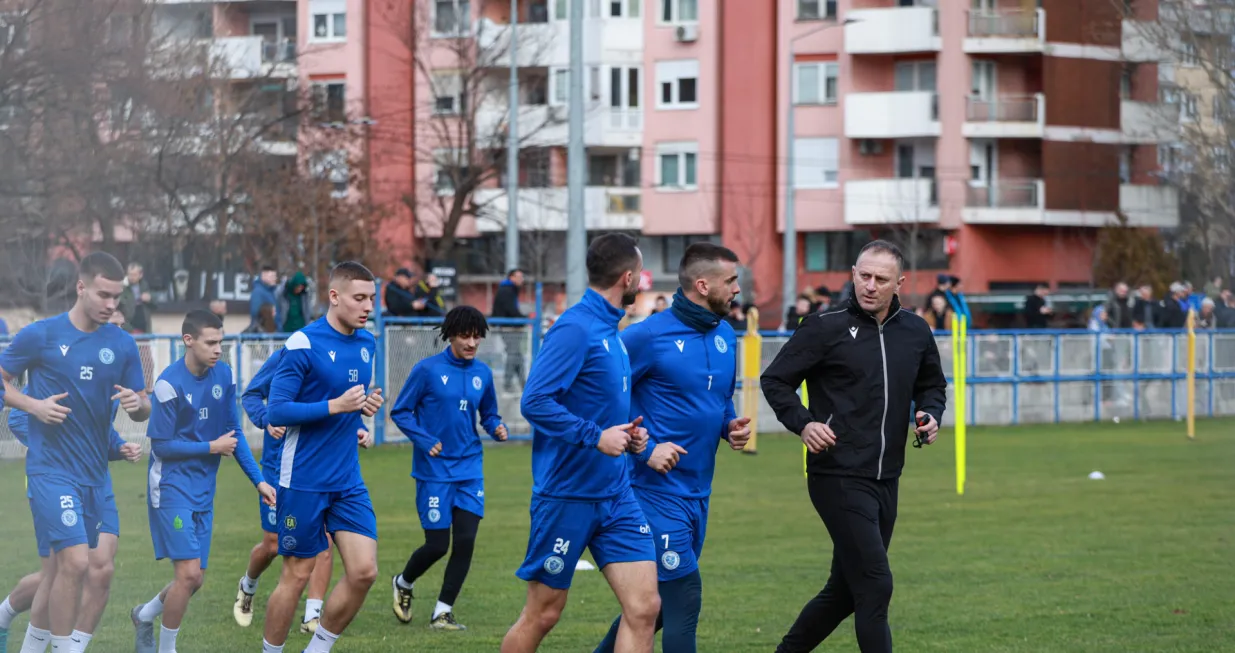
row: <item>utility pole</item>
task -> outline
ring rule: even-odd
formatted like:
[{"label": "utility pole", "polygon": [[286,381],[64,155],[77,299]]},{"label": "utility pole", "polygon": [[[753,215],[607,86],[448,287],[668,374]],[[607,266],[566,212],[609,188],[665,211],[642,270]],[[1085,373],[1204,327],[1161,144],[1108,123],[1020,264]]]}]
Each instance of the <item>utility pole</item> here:
[{"label": "utility pole", "polygon": [[518,0],[511,0],[511,13],[509,33],[510,42],[509,53],[510,60],[509,81],[509,107],[506,182],[508,211],[507,211],[505,256],[507,272],[519,267],[519,225],[518,221],[519,171],[519,146],[518,133],[519,111],[519,96],[517,47],[518,31]]},{"label": "utility pole", "polygon": [[587,243],[584,199],[585,165],[583,105],[584,101],[583,86],[583,54],[584,0],[572,0],[570,7],[570,74],[568,164],[568,200],[567,263],[567,303],[572,305],[581,299],[587,287],[587,280],[585,267]]}]

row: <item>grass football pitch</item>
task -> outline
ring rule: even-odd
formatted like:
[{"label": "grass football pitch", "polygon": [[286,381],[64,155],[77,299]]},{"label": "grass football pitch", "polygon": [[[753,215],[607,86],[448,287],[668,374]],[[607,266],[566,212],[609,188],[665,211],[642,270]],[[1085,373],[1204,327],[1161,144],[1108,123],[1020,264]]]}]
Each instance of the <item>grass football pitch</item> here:
[{"label": "grass football pitch", "polygon": [[[910,451],[900,490],[900,515],[890,552],[896,587],[890,617],[898,651],[997,652],[1168,652],[1233,650],[1235,639],[1235,562],[1235,437],[1230,420],[1198,422],[1198,439],[1186,441],[1181,423],[1051,425],[970,429],[968,485],[963,498],[955,493],[953,442],[948,431],[934,447]],[[832,546],[805,493],[799,440],[776,435],[761,437],[757,457],[721,450],[702,566],[704,601],[699,633],[699,651],[770,651],[825,578]],[[445,564],[444,560],[418,582],[414,624],[403,626],[391,614],[389,580],[423,538],[415,512],[409,447],[389,447],[362,453],[362,462],[379,520],[379,578],[363,610],[334,648],[341,653],[409,651],[494,651],[521,608],[525,586],[512,575],[525,553],[530,487],[530,446],[508,445],[486,449],[486,507],[472,569],[455,610],[467,633],[437,633],[426,628]],[[278,561],[261,581],[254,626],[240,630],[230,616],[236,581],[259,534],[255,493],[230,461],[220,475],[212,553],[205,586],[193,600],[178,640],[180,653],[260,651],[265,599],[276,585]],[[89,649],[98,653],[132,651],[128,609],[153,595],[172,576],[170,563],[153,561],[145,507],[145,460],[137,466],[112,464],[123,529],[109,608]],[[542,647],[542,651],[592,651],[618,609],[599,571],[577,572],[564,618]],[[8,587],[37,565],[21,462],[0,462],[0,542],[0,586]],[[850,619],[818,650],[857,651]],[[17,651],[26,622],[24,615],[14,622],[9,651]],[[293,631],[285,651],[299,653],[308,638]],[[1088,480],[1093,470],[1104,472],[1106,480]]]}]

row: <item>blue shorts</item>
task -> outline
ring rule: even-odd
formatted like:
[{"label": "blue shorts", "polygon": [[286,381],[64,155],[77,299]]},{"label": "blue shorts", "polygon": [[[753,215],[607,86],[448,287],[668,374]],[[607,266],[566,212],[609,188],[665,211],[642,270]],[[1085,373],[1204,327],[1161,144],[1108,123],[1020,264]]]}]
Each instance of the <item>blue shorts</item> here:
[{"label": "blue shorts", "polygon": [[482,478],[456,482],[416,481],[416,494],[417,508],[423,529],[428,530],[451,528],[453,509],[460,509],[484,518],[484,483]]},{"label": "blue shorts", "polygon": [[281,487],[277,489],[277,517],[280,555],[302,558],[314,557],[329,548],[327,533],[333,535],[338,531],[350,532],[377,540],[377,528],[375,515],[367,488],[362,484],[350,489],[337,492],[312,492]]},{"label": "blue shorts", "polygon": [[696,499],[683,497],[637,488],[634,491],[651,528],[658,559],[658,580],[662,582],[675,580],[686,576],[697,570],[706,533],[709,504],[709,498]]},{"label": "blue shorts", "polygon": [[174,561],[200,559],[200,569],[207,569],[212,537],[213,511],[201,512],[186,508],[164,507],[156,508],[148,507],[148,511],[153,547],[156,560],[169,559]]},{"label": "blue shorts", "polygon": [[110,533],[119,537],[119,519],[109,475],[104,486],[85,486],[60,476],[38,474],[27,477],[27,493],[32,514],[39,556],[48,557],[51,553],[85,543],[92,549],[97,547],[99,532]]},{"label": "blue shorts", "polygon": [[[268,506],[259,495],[258,498],[259,511],[261,526],[264,532],[277,534],[279,532],[277,507]],[[263,470],[264,481],[275,488],[279,488],[277,474],[272,482],[270,474]]]},{"label": "blue shorts", "polygon": [[632,491],[628,487],[619,497],[598,502],[569,501],[532,497],[530,506],[531,524],[527,554],[516,576],[526,581],[536,581],[555,589],[569,589],[577,561],[585,547],[589,549],[598,567],[602,568],[613,563],[654,561],[656,557],[650,528]]}]

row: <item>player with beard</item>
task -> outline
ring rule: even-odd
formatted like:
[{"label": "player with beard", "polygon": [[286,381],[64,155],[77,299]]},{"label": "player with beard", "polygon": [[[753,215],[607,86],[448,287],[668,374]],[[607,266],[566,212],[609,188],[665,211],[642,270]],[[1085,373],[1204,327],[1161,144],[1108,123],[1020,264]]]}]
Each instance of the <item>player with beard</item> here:
[{"label": "player with beard", "polygon": [[[690,653],[696,651],[696,629],[701,606],[702,585],[698,565],[707,526],[709,502],[718,444],[725,439],[733,450],[741,451],[750,437],[749,418],[737,418],[732,399],[736,385],[736,335],[723,318],[739,291],[736,255],[729,249],[709,243],[696,243],[688,247],[679,265],[679,288],[668,311],[662,311],[623,331],[621,337],[631,359],[631,415],[644,415],[650,446],[637,456],[631,475],[634,492],[649,522],[659,561],[658,574],[662,612],[656,628],[663,628],[663,650]],[[614,651],[622,617],[618,618],[596,651],[606,653]]]},{"label": "player with beard", "polygon": [[584,547],[589,548],[623,608],[617,639],[620,651],[651,653],[655,620],[659,611],[654,548],[648,524],[631,488],[626,452],[643,453],[648,432],[640,426],[642,418],[630,419],[630,361],[616,329],[626,307],[634,302],[643,259],[634,239],[624,234],[608,234],[592,240],[585,259],[590,287],[579,302],[563,313],[548,333],[530,372],[522,400],[522,413],[534,429],[531,523],[526,559],[515,575],[528,582],[527,600],[521,615],[503,639],[502,653],[533,652],[556,624],[564,608],[575,567]]}]

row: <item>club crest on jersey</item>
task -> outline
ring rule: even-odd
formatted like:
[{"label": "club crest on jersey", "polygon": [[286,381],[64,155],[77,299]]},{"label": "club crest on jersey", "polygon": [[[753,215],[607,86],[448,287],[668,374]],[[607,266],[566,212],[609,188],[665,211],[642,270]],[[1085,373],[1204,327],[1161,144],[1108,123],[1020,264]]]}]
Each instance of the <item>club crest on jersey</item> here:
[{"label": "club crest on jersey", "polygon": [[297,543],[297,539],[291,536],[286,536],[282,539],[281,543],[284,549],[290,551],[295,550]]},{"label": "club crest on jersey", "polygon": [[448,383],[448,375],[442,375],[440,378],[444,386]]},{"label": "club crest on jersey", "polygon": [[99,351],[99,357],[100,361],[104,364],[109,365],[113,363],[115,359],[115,354],[110,348],[104,348]]},{"label": "club crest on jersey", "polygon": [[215,384],[212,388],[211,393],[213,398],[217,400],[222,398],[223,394],[223,390],[220,384]]},{"label": "club crest on jersey", "polygon": [[677,568],[680,563],[680,555],[674,551],[665,551],[662,556],[661,559],[662,566],[667,570],[671,571]]},{"label": "club crest on jersey", "polygon": [[59,345],[59,348],[62,354],[62,356],[67,356],[67,351],[69,350],[69,346],[67,345]]},{"label": "club crest on jersey", "polygon": [[679,340],[675,340],[674,343],[677,347],[680,353],[684,351],[684,341],[680,339]]},{"label": "club crest on jersey", "polygon": [[77,513],[71,509],[67,509],[62,512],[61,520],[64,526],[69,527],[76,526],[78,519]]},{"label": "club crest on jersey", "polygon": [[544,570],[550,574],[555,575],[560,574],[566,565],[561,557],[554,555],[546,559],[543,565]]},{"label": "club crest on jersey", "polygon": [[607,338],[602,340],[602,344],[608,353],[610,351],[610,347]]},{"label": "club crest on jersey", "polygon": [[728,346],[726,342],[722,336],[716,335],[714,338],[714,344],[718,352],[723,354],[727,352]]},{"label": "club crest on jersey", "polygon": [[328,354],[333,363],[336,359],[336,352],[334,351],[329,351]]},{"label": "club crest on jersey", "polygon": [[473,389],[480,390],[482,386],[482,382],[480,377],[473,377],[472,382]]},{"label": "club crest on jersey", "polygon": [[370,363],[370,355],[367,348],[361,348],[361,358],[364,363]]}]

